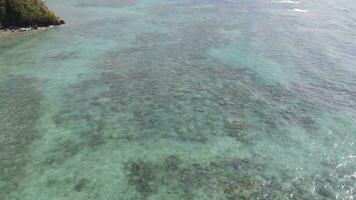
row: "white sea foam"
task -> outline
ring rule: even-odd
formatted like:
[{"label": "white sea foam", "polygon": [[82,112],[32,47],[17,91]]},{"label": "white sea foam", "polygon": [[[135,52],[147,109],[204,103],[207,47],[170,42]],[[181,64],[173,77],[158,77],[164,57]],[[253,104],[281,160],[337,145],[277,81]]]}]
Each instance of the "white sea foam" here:
[{"label": "white sea foam", "polygon": [[300,9],[293,9],[293,11],[298,12],[305,13],[310,12],[308,10]]},{"label": "white sea foam", "polygon": [[278,3],[282,3],[293,4],[299,4],[300,2],[288,0],[284,0],[282,1],[278,1]]}]

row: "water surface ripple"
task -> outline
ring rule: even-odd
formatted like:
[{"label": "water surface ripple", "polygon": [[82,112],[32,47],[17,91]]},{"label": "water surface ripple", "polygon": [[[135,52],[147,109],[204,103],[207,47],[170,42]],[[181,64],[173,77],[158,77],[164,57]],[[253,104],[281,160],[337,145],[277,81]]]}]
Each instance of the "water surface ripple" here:
[{"label": "water surface ripple", "polygon": [[308,200],[340,199],[351,200],[356,197],[356,3],[350,0],[289,1],[263,0],[76,0],[70,1],[48,0],[47,4],[66,21],[66,25],[39,32],[18,33],[0,37],[0,200],[110,200],[207,199],[226,200],[249,199],[283,199]]}]

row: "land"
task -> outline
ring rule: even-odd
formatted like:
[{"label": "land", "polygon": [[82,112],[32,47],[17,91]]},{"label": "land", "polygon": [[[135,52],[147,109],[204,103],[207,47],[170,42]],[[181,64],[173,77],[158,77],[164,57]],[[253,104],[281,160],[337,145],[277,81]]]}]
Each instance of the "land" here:
[{"label": "land", "polygon": [[35,30],[41,27],[47,27],[51,26],[64,24],[64,21],[57,16],[50,10],[48,8],[42,0],[0,0],[0,29],[5,29],[15,31],[24,31]]}]

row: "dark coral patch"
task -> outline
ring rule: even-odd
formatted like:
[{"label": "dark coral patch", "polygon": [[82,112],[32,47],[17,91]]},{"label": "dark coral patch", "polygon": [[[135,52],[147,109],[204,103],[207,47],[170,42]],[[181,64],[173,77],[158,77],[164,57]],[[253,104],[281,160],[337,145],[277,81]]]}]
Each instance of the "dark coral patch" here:
[{"label": "dark coral patch", "polygon": [[145,197],[157,191],[157,183],[155,182],[156,176],[156,172],[155,166],[151,164],[153,163],[147,162],[145,162],[141,160],[137,160],[139,161],[129,163],[127,167],[128,173],[129,171],[128,178],[129,184],[133,185],[138,192],[139,192]]},{"label": "dark coral patch", "polygon": [[42,95],[37,87],[39,83],[37,80],[28,78],[21,76],[14,76],[7,79],[7,81],[0,83],[0,155],[0,180],[5,184],[0,184],[0,191],[7,191],[5,192],[0,192],[0,199],[6,199],[6,196],[13,191],[17,190],[21,181],[26,175],[25,168],[31,165],[31,153],[29,147],[40,135],[36,130],[36,122],[41,116],[41,107]]},{"label": "dark coral patch", "polygon": [[[191,163],[183,160],[176,155],[169,155],[161,162],[156,162],[139,160],[130,162],[126,165],[128,183],[134,187],[136,191],[142,195],[143,199],[145,199],[152,195],[161,192],[173,193],[181,199],[195,199],[199,198],[212,199],[217,196],[221,199],[226,199],[233,200],[240,199],[244,200],[253,199],[285,199],[292,196],[292,199],[321,199],[326,197],[331,198],[335,195],[331,190],[323,188],[318,188],[316,195],[312,190],[310,184],[312,180],[306,179],[302,181],[283,180],[273,176],[263,176],[265,168],[254,161],[234,158],[201,163],[195,162]],[[203,191],[204,197],[200,196],[197,191]],[[166,189],[161,190],[162,186]]]}]

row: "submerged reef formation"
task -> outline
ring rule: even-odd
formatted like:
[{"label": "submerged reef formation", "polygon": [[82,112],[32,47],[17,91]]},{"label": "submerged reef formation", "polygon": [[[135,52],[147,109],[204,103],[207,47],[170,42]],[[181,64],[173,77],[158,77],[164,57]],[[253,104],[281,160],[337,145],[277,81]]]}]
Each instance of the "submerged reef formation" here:
[{"label": "submerged reef formation", "polygon": [[292,199],[296,200],[307,199],[336,199],[335,194],[325,189],[324,186],[331,181],[320,177],[315,177],[311,179],[317,178],[320,184],[316,185],[315,193],[305,179],[295,180],[293,183],[285,184],[287,176],[281,176],[282,178],[271,175],[263,175],[264,166],[246,159],[231,158],[204,162],[192,162],[186,161],[175,155],[170,155],[160,162],[156,162],[139,160],[128,162],[126,167],[128,183],[141,195],[142,199],[150,199],[156,195],[165,197],[169,199],[219,199],[234,200],[239,199],[243,200],[254,199]]},{"label": "submerged reef formation", "polygon": [[[352,148],[347,142],[353,139],[354,126],[342,117],[336,120],[322,114],[328,110],[316,99],[304,98],[308,91],[300,92],[298,87],[282,81],[270,80],[264,72],[280,68],[258,53],[260,49],[247,49],[245,45],[236,44],[230,39],[238,38],[253,46],[254,39],[243,38],[240,27],[253,35],[261,31],[255,29],[260,18],[252,18],[254,23],[237,24],[236,11],[244,8],[242,1],[238,1],[236,7],[225,6],[235,1],[198,0],[193,2],[188,0],[176,1],[171,5],[165,0],[154,6],[158,1],[138,1],[138,5],[120,12],[116,8],[122,6],[118,0],[75,1],[64,3],[74,7],[68,11],[84,8],[76,14],[83,17],[67,34],[53,34],[46,40],[37,41],[38,36],[13,48],[8,48],[15,43],[2,44],[4,80],[0,81],[0,154],[0,184],[0,200],[27,199],[55,199],[96,200],[106,199],[139,200],[166,199],[172,200],[211,199],[225,200],[252,199],[282,199],[301,200],[346,199],[355,194],[355,167]],[[87,21],[88,11],[95,8],[100,14],[99,18],[94,17]],[[31,79],[21,76],[8,77],[7,71],[36,78]],[[70,33],[79,31],[83,37],[79,40]],[[222,21],[215,17],[217,13],[226,19]],[[258,65],[267,70],[257,70]],[[268,52],[276,52],[268,46]],[[222,8],[210,5],[221,4]],[[96,26],[87,26],[94,21]],[[240,62],[239,58],[247,58]]]},{"label": "submerged reef formation", "polygon": [[0,120],[0,170],[0,195],[0,199],[7,199],[6,196],[17,190],[22,180],[26,175],[25,169],[31,164],[31,153],[29,150],[31,144],[40,137],[35,127],[37,121],[41,116],[41,102],[43,97],[39,90],[36,89],[37,80],[20,76],[14,76],[5,81],[0,83],[0,93],[7,98],[0,98],[0,113],[2,113]]},{"label": "submerged reef formation", "polygon": [[9,28],[32,27],[44,27],[52,25],[59,25],[65,22],[62,20],[51,11],[47,7],[42,0],[0,0],[0,28]]},{"label": "submerged reef formation", "polygon": [[[170,199],[333,199],[340,185],[348,185],[337,179],[333,180],[327,173],[319,175],[315,172],[299,175],[296,170],[284,166],[291,156],[296,161],[291,164],[313,168],[312,164],[302,163],[309,153],[308,151],[295,153],[295,150],[314,138],[323,136],[319,130],[318,122],[314,116],[319,114],[322,108],[301,97],[297,91],[278,82],[264,81],[256,71],[246,67],[238,67],[212,58],[206,55],[210,48],[206,41],[211,41],[218,47],[224,43],[219,34],[213,31],[221,25],[203,22],[193,25],[185,25],[171,34],[157,31],[138,33],[130,43],[110,52],[105,61],[99,62],[94,66],[95,76],[81,76],[79,81],[69,84],[62,92],[61,104],[65,105],[51,115],[54,124],[58,129],[68,131],[71,137],[54,146],[48,152],[43,164],[56,168],[71,162],[81,156],[82,149],[96,152],[110,147],[110,152],[117,150],[122,156],[117,162],[126,166],[115,165],[116,169],[125,169],[126,179],[120,176],[120,180],[110,180],[111,185],[119,184],[130,187],[126,194],[134,199]],[[218,152],[221,157],[193,159],[179,152],[173,147],[174,154],[165,158],[148,155],[147,143],[158,149],[162,140],[166,140],[178,145],[191,148],[192,155],[198,154],[193,148],[209,150],[203,153],[210,154],[217,150],[219,144],[228,145],[225,141],[233,141],[235,148],[227,148]],[[122,143],[142,144],[142,151],[136,150],[133,155],[122,153]],[[85,191],[85,187],[92,187],[99,192],[100,186],[90,186],[90,177],[86,177],[89,181],[79,181],[78,185],[73,187],[73,191]],[[55,57],[69,62],[77,56],[75,52],[66,52]],[[252,155],[231,159],[232,154],[243,155],[238,151],[240,146]],[[326,167],[322,171],[329,172],[332,168]],[[280,175],[272,172],[277,168]],[[217,144],[216,149],[210,144]],[[318,159],[313,159],[316,164]]]}]

